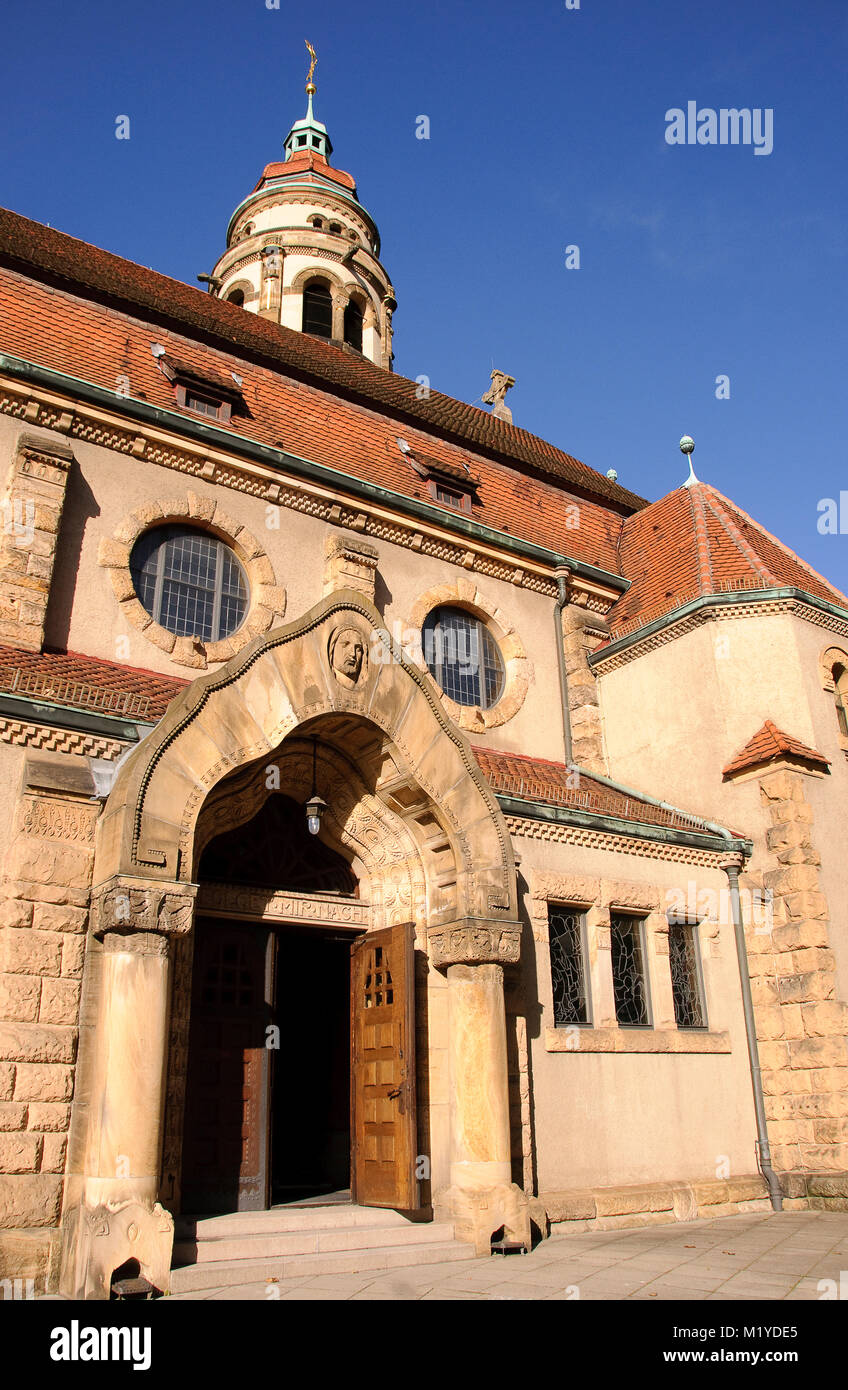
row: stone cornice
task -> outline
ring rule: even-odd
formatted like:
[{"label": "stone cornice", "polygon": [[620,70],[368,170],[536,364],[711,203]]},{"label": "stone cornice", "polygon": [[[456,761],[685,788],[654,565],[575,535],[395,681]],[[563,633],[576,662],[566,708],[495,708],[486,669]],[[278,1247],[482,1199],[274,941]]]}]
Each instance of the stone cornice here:
[{"label": "stone cornice", "polygon": [[592,607],[608,606],[627,586],[625,579],[458,515],[448,523],[439,508],[288,453],[234,435],[169,410],[156,408],[69,376],[0,353],[0,368],[13,380],[0,380],[0,413],[146,461],[324,519],[334,525],[436,557],[469,570],[553,597],[558,593],[553,571],[567,560],[576,592],[584,588]]},{"label": "stone cornice", "polygon": [[804,620],[844,637],[848,637],[848,612],[793,586],[776,586],[771,588],[741,590],[702,596],[609,643],[607,647],[588,656],[589,664],[598,676],[606,674],[709,622],[784,612],[796,614]]}]

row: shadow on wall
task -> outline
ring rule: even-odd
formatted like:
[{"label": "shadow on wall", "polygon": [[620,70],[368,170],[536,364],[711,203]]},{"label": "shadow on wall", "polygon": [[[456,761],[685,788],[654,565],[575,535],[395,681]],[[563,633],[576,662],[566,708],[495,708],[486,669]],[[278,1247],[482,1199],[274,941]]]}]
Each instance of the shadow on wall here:
[{"label": "shadow on wall", "polygon": [[[67,649],[83,540],[88,520],[100,516],[100,508],[92,491],[75,458],[70,468],[60,530],[56,544],[56,560],[45,619],[45,647],[63,651]],[[102,576],[106,581],[106,571],[100,571]]]}]

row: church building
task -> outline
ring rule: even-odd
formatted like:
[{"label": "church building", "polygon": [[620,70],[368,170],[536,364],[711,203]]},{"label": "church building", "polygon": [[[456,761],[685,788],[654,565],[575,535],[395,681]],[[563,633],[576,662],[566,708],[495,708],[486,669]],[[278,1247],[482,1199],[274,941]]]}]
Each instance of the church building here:
[{"label": "church building", "polygon": [[481,404],[468,405],[393,372],[394,292],[375,223],[314,112],[311,80],[306,114],[231,217],[222,254],[202,289],[188,286],[8,211],[0,211],[0,1157],[0,1288],[106,1300],[120,1278],[142,1277],[160,1294],[284,1277],[299,1268],[363,1268],[473,1257],[543,1239],[553,1228],[610,1228],[749,1211],[848,1206],[848,861],[842,841],[848,779],[848,599],[693,470],[675,491],[652,503],[511,421],[506,371],[495,371]]}]

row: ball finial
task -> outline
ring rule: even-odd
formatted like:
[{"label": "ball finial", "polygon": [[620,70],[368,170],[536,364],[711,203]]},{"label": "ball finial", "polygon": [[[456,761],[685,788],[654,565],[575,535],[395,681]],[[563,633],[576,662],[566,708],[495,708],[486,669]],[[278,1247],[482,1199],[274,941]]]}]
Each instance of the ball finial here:
[{"label": "ball finial", "polygon": [[679,447],[682,453],[686,455],[691,455],[694,450],[695,446],[694,440],[689,435],[684,435],[679,442]]}]

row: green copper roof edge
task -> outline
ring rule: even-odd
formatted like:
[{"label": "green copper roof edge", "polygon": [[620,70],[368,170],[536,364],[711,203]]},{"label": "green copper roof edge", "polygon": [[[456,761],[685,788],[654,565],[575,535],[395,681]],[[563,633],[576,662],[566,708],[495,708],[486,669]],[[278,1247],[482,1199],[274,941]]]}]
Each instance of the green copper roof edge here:
[{"label": "green copper roof edge", "polygon": [[277,469],[282,467],[293,473],[346,491],[356,497],[384,504],[412,519],[436,525],[448,533],[458,533],[488,546],[556,568],[565,565],[578,575],[622,592],[629,588],[630,581],[594,566],[532,542],[525,541],[458,514],[447,516],[442,509],[290,453],[231,434],[214,426],[100,387],[76,377],[0,352],[0,369],[11,376],[77,395],[91,403],[115,409],[201,442]]},{"label": "green copper roof edge", "polygon": [[43,701],[31,700],[9,692],[0,691],[0,715],[70,729],[75,731],[105,735],[131,742],[140,741],[157,721],[140,721],[130,718],[83,710],[78,707]]},{"label": "green copper roof edge", "polygon": [[603,833],[624,835],[635,838],[688,846],[718,852],[738,851],[749,857],[753,849],[752,842],[740,838],[726,839],[708,832],[686,831],[670,827],[664,827],[559,805],[531,801],[512,795],[495,793],[502,812],[524,818],[596,829]]},{"label": "green copper roof edge", "polygon": [[[229,242],[230,234],[235,221],[240,214],[257,199],[268,196],[269,191],[285,180],[285,187],[291,189],[316,191],[316,182],[304,182],[279,175],[263,188],[255,190],[246,196],[237,206],[232,214],[227,226],[226,241]],[[321,181],[320,187],[325,187],[351,206],[357,212],[365,215],[373,228],[376,246],[375,259],[379,260],[380,240],[378,228],[372,215],[356,196],[344,192],[341,186],[321,175],[316,175]],[[308,230],[295,227],[275,229],[281,231],[291,231]],[[274,229],[268,229],[268,237],[274,236]],[[227,250],[234,249],[228,246]]]},{"label": "green copper roof edge", "polygon": [[736,590],[724,593],[702,595],[647,623],[633,632],[612,642],[588,656],[589,666],[595,666],[621,651],[707,607],[720,606],[733,606],[747,602],[758,602],[784,598],[795,598],[819,610],[848,621],[848,609],[842,608],[796,586],[775,586],[765,589]]}]

